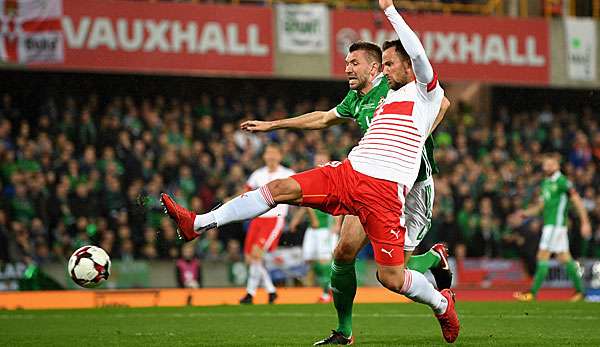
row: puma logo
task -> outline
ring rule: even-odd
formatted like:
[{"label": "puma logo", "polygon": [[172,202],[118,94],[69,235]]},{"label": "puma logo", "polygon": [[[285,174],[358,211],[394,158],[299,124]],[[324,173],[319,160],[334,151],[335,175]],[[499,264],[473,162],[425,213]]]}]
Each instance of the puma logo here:
[{"label": "puma logo", "polygon": [[392,253],[394,249],[389,250],[389,251],[383,248],[381,248],[381,251],[387,254],[392,258],[393,258]]},{"label": "puma logo", "polygon": [[393,229],[389,231],[391,232],[390,233],[394,235],[394,237],[395,235],[398,240],[399,238],[400,231],[397,231]]}]

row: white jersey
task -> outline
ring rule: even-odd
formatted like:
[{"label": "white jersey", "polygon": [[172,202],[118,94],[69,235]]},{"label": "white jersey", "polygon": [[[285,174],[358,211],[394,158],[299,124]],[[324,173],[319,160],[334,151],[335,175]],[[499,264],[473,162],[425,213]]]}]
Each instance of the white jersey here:
[{"label": "white jersey", "polygon": [[[287,178],[295,173],[294,171],[283,166],[279,165],[274,172],[270,172],[266,166],[258,169],[252,173],[247,182],[247,187],[251,190],[257,189],[276,179],[282,179]],[[288,212],[289,206],[285,204],[278,204],[277,206],[258,217],[258,218],[265,217],[280,217],[285,218]]]},{"label": "white jersey", "polygon": [[390,90],[383,104],[376,109],[370,126],[358,145],[353,148],[348,157],[354,169],[359,172],[372,177],[395,182],[405,185],[408,189],[412,187],[418,175],[421,161],[421,154],[426,140],[431,131],[443,99],[444,92],[437,82],[437,76],[434,75],[434,79],[428,84],[412,81],[396,91]]}]

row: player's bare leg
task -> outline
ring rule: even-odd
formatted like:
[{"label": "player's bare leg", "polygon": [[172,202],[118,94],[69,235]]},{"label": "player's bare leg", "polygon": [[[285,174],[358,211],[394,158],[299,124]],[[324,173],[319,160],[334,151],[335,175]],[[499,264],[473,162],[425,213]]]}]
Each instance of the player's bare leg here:
[{"label": "player's bare leg", "polygon": [[280,203],[298,205],[302,199],[302,191],[298,182],[291,178],[277,179],[258,189],[247,192],[229,201],[215,210],[205,214],[196,215],[194,212],[188,210],[175,202],[171,197],[164,193],[161,194],[161,202],[164,206],[167,214],[175,221],[178,227],[178,232],[185,241],[189,241],[195,239],[204,231],[238,221],[242,221],[256,217],[268,211]]},{"label": "player's bare leg", "polygon": [[331,282],[331,286],[334,302],[338,317],[338,326],[336,330],[333,330],[331,336],[315,343],[317,345],[339,344],[344,345],[352,344],[354,340],[352,333],[352,308],[357,286],[355,267],[355,259],[359,251],[367,244],[368,240],[358,217],[348,215],[344,217],[340,233],[340,238],[333,254],[334,261],[332,267]]},{"label": "player's bare leg", "polygon": [[423,274],[415,270],[405,269],[404,264],[392,266],[377,264],[377,278],[382,285],[393,292],[404,295],[414,301],[428,305],[433,311],[440,324],[444,338],[447,342],[452,343],[457,339],[460,329],[460,325],[454,305],[454,293],[449,289],[445,289],[440,292],[436,290]]}]

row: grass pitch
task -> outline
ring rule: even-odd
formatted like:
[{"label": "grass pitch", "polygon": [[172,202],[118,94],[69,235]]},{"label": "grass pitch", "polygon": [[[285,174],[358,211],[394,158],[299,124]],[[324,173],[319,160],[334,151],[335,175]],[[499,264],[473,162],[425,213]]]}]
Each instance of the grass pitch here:
[{"label": "grass pitch", "polygon": [[[249,346],[310,346],[313,342],[326,336],[336,323],[333,305],[257,305],[253,306],[237,306],[135,309],[123,308],[107,308],[87,310],[15,311],[0,312],[0,346]],[[600,346],[600,304],[555,302],[522,303],[510,302],[485,303],[463,302],[457,305],[462,326],[456,346]],[[355,304],[354,331],[357,346],[445,346],[437,321],[426,306],[415,304]]]}]

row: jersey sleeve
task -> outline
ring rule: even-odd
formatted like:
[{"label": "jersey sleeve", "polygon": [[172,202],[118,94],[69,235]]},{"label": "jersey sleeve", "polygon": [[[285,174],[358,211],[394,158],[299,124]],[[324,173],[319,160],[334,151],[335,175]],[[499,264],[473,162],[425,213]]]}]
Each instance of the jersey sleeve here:
[{"label": "jersey sleeve", "polygon": [[435,99],[436,94],[442,93],[443,96],[443,90],[439,84],[438,78],[438,74],[434,71],[433,79],[428,83],[419,82],[418,80],[414,82],[416,82],[418,93],[420,97],[428,101]]},{"label": "jersey sleeve", "polygon": [[568,178],[564,177],[563,178],[561,181],[561,185],[560,186],[562,191],[567,193],[571,193],[575,189],[573,184],[572,183]]},{"label": "jersey sleeve", "polygon": [[333,110],[338,118],[346,118],[355,119],[356,121],[357,116],[352,111],[352,107],[351,103],[353,96],[353,92],[351,89],[341,103],[336,106]]},{"label": "jersey sleeve", "polygon": [[393,5],[385,9],[384,12],[389,21],[392,25],[400,40],[403,46],[410,58],[417,83],[425,88],[418,88],[426,91],[422,96],[429,99],[429,91],[433,91],[437,82],[437,77],[434,72],[425,50],[422,44],[417,36],[404,20]]}]

